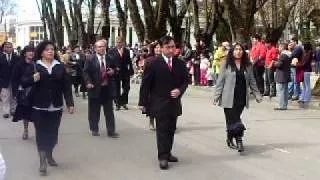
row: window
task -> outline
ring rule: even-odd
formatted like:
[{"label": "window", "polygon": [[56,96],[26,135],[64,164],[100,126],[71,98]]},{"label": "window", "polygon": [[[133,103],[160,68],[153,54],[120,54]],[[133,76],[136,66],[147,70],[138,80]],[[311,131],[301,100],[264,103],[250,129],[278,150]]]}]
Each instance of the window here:
[{"label": "window", "polygon": [[43,42],[44,36],[44,30],[43,26],[30,26],[30,30],[29,34],[30,38],[30,41],[33,42],[34,45],[38,45],[42,40]]}]

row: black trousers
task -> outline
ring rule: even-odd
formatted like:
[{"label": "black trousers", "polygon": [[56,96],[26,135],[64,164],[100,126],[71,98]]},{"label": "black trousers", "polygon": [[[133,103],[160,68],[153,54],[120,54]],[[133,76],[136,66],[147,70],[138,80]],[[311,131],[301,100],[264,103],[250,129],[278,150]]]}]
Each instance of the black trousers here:
[{"label": "black trousers", "polygon": [[[103,108],[106,124],[108,134],[111,134],[115,132],[115,121],[113,105],[113,100],[111,99],[112,98],[103,100],[100,98],[89,98],[88,103],[88,108],[89,112],[88,115],[90,130],[93,131],[99,131],[99,125],[101,108],[102,106]],[[100,91],[103,91],[103,87],[102,90]]]},{"label": "black trousers", "polygon": [[235,137],[239,136],[241,137],[243,136],[243,132],[245,129],[244,125],[242,123],[241,119],[241,115],[243,111],[245,106],[243,105],[237,105],[232,108],[224,108],[224,114],[225,114],[227,130],[228,134],[232,134],[230,135]]},{"label": "black trousers", "polygon": [[156,129],[157,141],[158,155],[158,159],[161,160],[166,160],[171,156],[171,152],[173,144],[175,131],[176,130],[177,116],[175,115],[162,115],[157,117],[156,118]]},{"label": "black trousers", "polygon": [[274,77],[275,75],[275,69],[271,68],[271,69],[266,68],[265,71],[265,89],[264,94],[269,95],[276,96],[276,85]]},{"label": "black trousers", "polygon": [[33,119],[36,135],[36,141],[37,147],[39,151],[52,151],[58,141],[58,133],[60,125],[62,114],[62,110],[58,111],[53,111],[53,112],[41,110],[33,110],[31,116],[32,121]]},{"label": "black trousers", "polygon": [[[121,106],[129,104],[128,103],[128,97],[130,89],[130,77],[128,78],[117,78],[116,81],[116,95],[115,102],[117,106]],[[121,91],[122,88],[122,93]]]},{"label": "black trousers", "polygon": [[194,83],[195,85],[199,85],[200,83],[200,65],[199,64],[195,64],[193,65],[194,71],[194,75],[193,73],[194,79]]},{"label": "black trousers", "polygon": [[254,66],[253,69],[254,77],[255,77],[258,88],[259,89],[261,94],[265,93],[264,92],[264,76],[263,78],[265,69],[266,68],[262,67]]}]

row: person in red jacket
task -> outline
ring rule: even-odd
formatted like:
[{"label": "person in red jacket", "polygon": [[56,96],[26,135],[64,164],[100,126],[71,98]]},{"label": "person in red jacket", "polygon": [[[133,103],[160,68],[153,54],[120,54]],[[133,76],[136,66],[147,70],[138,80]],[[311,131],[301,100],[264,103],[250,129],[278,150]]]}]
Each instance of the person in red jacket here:
[{"label": "person in red jacket", "polygon": [[251,61],[253,64],[253,70],[257,85],[262,95],[264,92],[264,79],[263,77],[265,69],[265,62],[266,54],[267,50],[264,44],[261,40],[261,37],[258,35],[256,35],[252,37],[252,42],[251,57],[250,56]]},{"label": "person in red jacket", "polygon": [[267,50],[266,54],[265,69],[265,87],[264,96],[276,97],[276,84],[274,79],[275,71],[275,67],[274,65],[276,61],[277,61],[279,56],[279,52],[275,44],[277,43],[274,43],[269,40],[267,40],[266,43]]}]

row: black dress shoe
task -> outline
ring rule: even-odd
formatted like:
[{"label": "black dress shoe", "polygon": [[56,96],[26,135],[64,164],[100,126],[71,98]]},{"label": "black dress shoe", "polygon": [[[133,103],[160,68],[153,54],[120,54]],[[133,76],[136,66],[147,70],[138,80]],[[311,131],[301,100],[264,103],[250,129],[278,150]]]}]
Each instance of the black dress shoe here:
[{"label": "black dress shoe", "polygon": [[123,107],[125,110],[129,110],[130,109],[126,106],[128,105],[123,105]]},{"label": "black dress shoe", "polygon": [[234,143],[232,139],[227,139],[226,143],[227,141],[227,146],[232,149],[237,149],[237,147]]},{"label": "black dress shoe", "polygon": [[5,114],[4,116],[3,114],[3,118],[7,119],[8,118],[11,116],[9,114]]},{"label": "black dress shoe", "polygon": [[120,106],[117,105],[115,110],[118,111],[120,110]]},{"label": "black dress shoe", "polygon": [[108,133],[108,137],[113,138],[119,138],[119,134],[115,132],[116,133]]},{"label": "black dress shoe", "polygon": [[287,110],[287,108],[274,108],[275,111],[282,111]]},{"label": "black dress shoe", "polygon": [[172,155],[168,158],[168,162],[178,162],[179,161],[178,158]]},{"label": "black dress shoe", "polygon": [[92,134],[92,136],[100,136],[100,133],[97,131],[93,131]]},{"label": "black dress shoe", "polygon": [[159,166],[161,170],[167,170],[169,168],[168,161],[166,160],[160,160],[159,162]]},{"label": "black dress shoe", "polygon": [[236,137],[236,141],[237,147],[238,152],[243,152],[244,151],[243,142],[241,137]]},{"label": "black dress shoe", "polygon": [[268,93],[264,93],[263,96],[269,96],[269,94]]}]

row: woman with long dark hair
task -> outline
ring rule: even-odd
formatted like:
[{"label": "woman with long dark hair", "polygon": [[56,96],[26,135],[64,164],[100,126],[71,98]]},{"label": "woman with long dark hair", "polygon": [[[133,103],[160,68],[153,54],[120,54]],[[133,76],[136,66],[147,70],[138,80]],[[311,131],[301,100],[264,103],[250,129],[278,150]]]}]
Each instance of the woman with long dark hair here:
[{"label": "woman with long dark hair", "polygon": [[[145,70],[151,67],[150,66],[151,62],[155,60],[156,58],[157,57],[162,55],[160,43],[157,41],[152,45],[151,49],[151,53],[150,51],[151,56],[146,59],[144,63],[143,71],[147,71]],[[149,129],[153,131],[156,130],[155,125],[155,117],[153,117],[150,113],[149,107],[148,106],[144,106],[146,107],[143,107],[143,114],[146,114],[147,117],[149,117]],[[144,94],[143,95],[141,90],[140,89],[139,105],[141,100],[141,99]]]},{"label": "woman with long dark hair", "polygon": [[[218,104],[219,106],[223,107],[226,119],[227,133],[227,144],[231,149],[236,149],[240,152],[244,151],[242,140],[244,133],[245,127],[241,119],[241,115],[245,107],[249,108],[249,101],[250,89],[259,104],[262,100],[262,97],[256,83],[253,73],[251,64],[245,50],[241,44],[236,43],[232,49],[228,53],[226,61],[222,66],[215,89],[214,100],[214,104]],[[236,140],[236,146],[233,141],[234,137]]]},{"label": "woman with long dark hair", "polygon": [[32,108],[28,101],[26,96],[30,88],[23,89],[22,85],[21,78],[28,68],[33,67],[34,65],[34,60],[33,62],[34,54],[34,47],[29,45],[29,46],[24,47],[24,48],[21,53],[21,60],[14,66],[13,73],[12,81],[13,95],[14,98],[17,99],[17,105],[15,113],[12,120],[13,122],[17,122],[21,120],[23,120],[24,127],[24,131],[22,137],[23,140],[27,140],[29,136],[28,130],[29,122],[32,122],[31,116],[31,112]]},{"label": "woman with long dark hair", "polygon": [[22,79],[22,84],[24,88],[28,87],[32,87],[32,92],[30,98],[32,109],[31,119],[35,122],[34,123],[36,134],[36,142],[40,160],[40,175],[45,176],[47,173],[47,163],[51,166],[58,166],[52,155],[53,150],[58,141],[58,133],[62,115],[63,105],[63,97],[64,97],[70,114],[74,113],[74,105],[71,84],[65,69],[64,65],[55,58],[56,50],[54,43],[50,41],[42,41],[37,47],[35,52],[36,68],[28,68],[28,69]]}]

